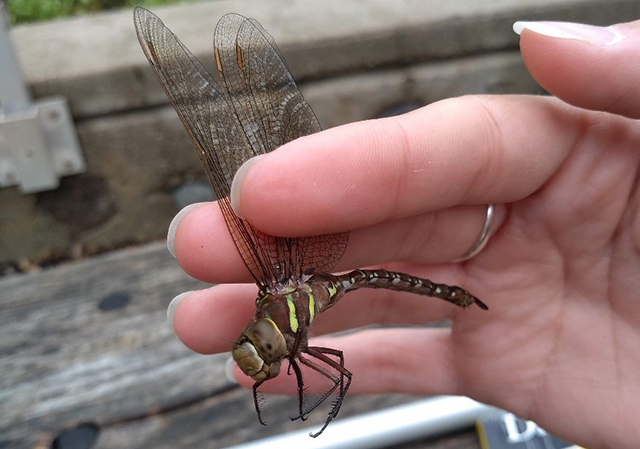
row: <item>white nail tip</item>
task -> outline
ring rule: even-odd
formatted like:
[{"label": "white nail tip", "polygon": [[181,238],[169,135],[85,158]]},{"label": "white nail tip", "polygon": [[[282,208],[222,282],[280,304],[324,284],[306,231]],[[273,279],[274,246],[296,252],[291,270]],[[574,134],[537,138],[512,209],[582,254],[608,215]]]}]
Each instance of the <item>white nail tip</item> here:
[{"label": "white nail tip", "polygon": [[513,29],[516,34],[520,35],[526,29],[537,34],[560,39],[571,39],[586,42],[600,46],[609,46],[614,45],[623,40],[624,36],[614,27],[601,27],[583,24],[563,22],[536,22],[518,21],[513,24]]},{"label": "white nail tip", "polygon": [[248,160],[243,164],[240,167],[237,171],[233,179],[230,191],[230,200],[232,208],[234,212],[238,217],[243,218],[241,214],[240,195],[240,191],[243,180],[246,174],[250,169],[260,158],[264,157],[264,155],[258,155]]},{"label": "white nail tip", "polygon": [[520,22],[515,22],[513,25],[513,30],[517,35],[521,35],[522,32],[525,28],[525,22],[522,22],[518,21]]},{"label": "white nail tip", "polygon": [[624,39],[624,35],[620,32],[614,27],[609,27],[609,29],[613,34],[613,39],[605,45],[610,46],[614,45],[618,43]]},{"label": "white nail tip", "polygon": [[535,33],[550,37],[566,39],[576,39],[577,37],[560,29],[555,26],[540,22],[515,22],[513,25],[513,29],[516,34],[520,35],[526,29]]},{"label": "white nail tip", "polygon": [[175,332],[173,322],[174,324],[175,312],[180,302],[193,292],[189,291],[180,294],[173,298],[168,307],[167,312],[167,322],[173,331]]},{"label": "white nail tip", "polygon": [[167,248],[171,255],[175,258],[175,235],[179,224],[182,219],[193,209],[203,203],[196,203],[188,205],[178,212],[178,214],[174,217],[169,226],[167,236]]}]

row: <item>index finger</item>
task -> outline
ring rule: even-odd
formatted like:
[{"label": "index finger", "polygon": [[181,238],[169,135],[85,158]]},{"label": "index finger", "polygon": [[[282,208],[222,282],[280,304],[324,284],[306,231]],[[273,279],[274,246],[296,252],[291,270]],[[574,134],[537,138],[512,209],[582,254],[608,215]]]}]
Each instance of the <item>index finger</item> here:
[{"label": "index finger", "polygon": [[346,125],[293,141],[262,157],[243,170],[235,201],[242,216],[262,231],[279,236],[305,236],[347,230],[454,206],[513,201],[526,197],[540,187],[563,161],[579,134],[581,113],[553,98],[522,96],[473,96],[442,101],[401,116]]}]

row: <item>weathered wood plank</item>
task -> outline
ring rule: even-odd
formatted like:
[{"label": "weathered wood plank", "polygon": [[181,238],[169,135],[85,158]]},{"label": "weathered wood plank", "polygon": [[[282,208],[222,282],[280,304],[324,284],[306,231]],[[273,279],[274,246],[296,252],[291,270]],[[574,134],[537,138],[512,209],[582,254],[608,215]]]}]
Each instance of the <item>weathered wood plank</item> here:
[{"label": "weathered wood plank", "polygon": [[[182,273],[162,244],[152,244],[145,248],[128,250],[34,274],[0,280],[0,363],[2,370],[0,381],[0,436],[13,440],[30,437],[36,432],[55,432],[80,421],[90,421],[101,425],[147,415],[153,412],[209,395],[230,385],[223,374],[226,355],[207,357],[192,353],[175,338],[166,323],[166,308],[172,297],[183,291],[204,286]],[[124,302],[123,307],[109,310],[108,301]]]},{"label": "weathered wood plank", "polygon": [[[257,421],[250,392],[237,389],[215,398],[211,398],[183,409],[179,409],[170,414],[152,417],[143,421],[124,423],[105,430],[101,435],[97,449],[113,449],[126,446],[134,449],[152,447],[158,449],[168,449],[178,447],[187,443],[190,447],[219,448],[251,441],[291,430],[297,430],[308,425],[318,424],[325,418],[321,413],[302,424],[298,422],[291,422],[288,416],[296,410],[295,399],[277,396],[268,397],[264,409],[264,416],[268,425],[263,427]],[[345,415],[367,410],[366,406],[376,406],[375,399],[364,397],[350,397],[349,404],[345,403]],[[412,399],[398,396],[389,399],[389,404],[406,402]],[[139,443],[134,446],[129,445],[133,438]],[[378,408],[382,404],[378,398]]]},{"label": "weathered wood plank", "polygon": [[[320,425],[325,418],[321,410],[303,424],[287,419],[296,410],[296,398],[268,396],[264,412],[270,426],[262,427],[257,421],[250,392],[233,386],[225,377],[224,370],[228,355],[204,356],[192,353],[175,338],[165,321],[166,308],[171,298],[180,292],[205,286],[182,273],[162,242],[114,253],[32,274],[0,278],[0,447],[24,448],[49,447],[57,435],[82,423],[93,423],[99,430],[96,448],[159,448],[198,447],[219,448],[311,425]],[[340,418],[412,401],[417,397],[402,395],[352,396],[344,404]],[[443,449],[439,438],[423,447]],[[465,443],[456,447],[478,449],[474,445]]]}]

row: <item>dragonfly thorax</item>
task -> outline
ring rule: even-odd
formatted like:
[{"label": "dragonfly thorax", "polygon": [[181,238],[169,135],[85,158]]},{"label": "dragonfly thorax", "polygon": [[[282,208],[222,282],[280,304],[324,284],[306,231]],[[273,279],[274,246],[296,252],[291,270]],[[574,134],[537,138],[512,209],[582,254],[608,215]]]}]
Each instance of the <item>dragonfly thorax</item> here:
[{"label": "dragonfly thorax", "polygon": [[267,291],[261,291],[256,300],[256,317],[242,332],[235,344],[232,352],[233,358],[244,373],[257,381],[262,381],[276,377],[279,373],[282,358],[296,358],[300,351],[307,346],[307,331],[317,313],[331,306],[336,298],[344,294],[344,290],[338,283],[336,278],[329,274],[317,274],[312,277],[308,276],[300,279],[284,282]]},{"label": "dragonfly thorax", "polygon": [[277,376],[280,371],[280,361],[287,355],[287,346],[284,337],[276,325],[271,319],[265,318],[257,318],[243,330],[234,347],[232,354],[235,361],[242,371],[247,375],[257,381],[263,381]]}]

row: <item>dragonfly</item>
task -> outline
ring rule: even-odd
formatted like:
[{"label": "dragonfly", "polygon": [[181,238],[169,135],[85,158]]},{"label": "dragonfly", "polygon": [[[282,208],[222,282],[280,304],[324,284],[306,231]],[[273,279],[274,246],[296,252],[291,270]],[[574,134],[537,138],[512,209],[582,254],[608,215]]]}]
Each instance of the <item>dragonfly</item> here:
[{"label": "dragonfly", "polygon": [[[345,232],[307,237],[277,237],[262,232],[234,213],[229,199],[233,177],[240,166],[250,158],[267,153],[296,138],[321,131],[319,122],[300,92],[274,40],[257,21],[237,14],[227,14],[220,19],[214,31],[214,55],[216,71],[211,74],[156,15],[138,6],[134,12],[134,25],[143,51],[195,146],[229,231],[243,261],[258,287],[255,317],[242,331],[232,349],[232,356],[242,372],[253,379],[253,400],[259,422],[264,426],[258,390],[263,383],[279,375],[282,363],[288,363],[287,374],[296,376],[298,411],[292,420],[306,420],[308,415],[328,399],[334,397],[325,421],[320,430],[309,435],[317,438],[338,414],[353,378],[352,374],[345,366],[343,352],[337,349],[309,345],[308,331],[317,316],[332,307],[349,292],[362,288],[380,288],[438,298],[463,308],[475,305],[486,310],[488,306],[463,288],[441,284],[407,274],[387,271],[382,269],[370,270],[357,269],[344,274],[330,273],[346,250],[349,234]],[[307,400],[301,365],[316,371],[328,379],[328,390],[312,401]]]}]

